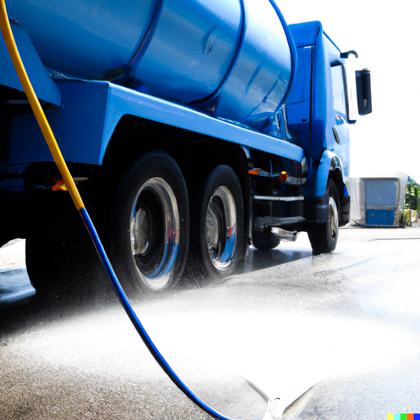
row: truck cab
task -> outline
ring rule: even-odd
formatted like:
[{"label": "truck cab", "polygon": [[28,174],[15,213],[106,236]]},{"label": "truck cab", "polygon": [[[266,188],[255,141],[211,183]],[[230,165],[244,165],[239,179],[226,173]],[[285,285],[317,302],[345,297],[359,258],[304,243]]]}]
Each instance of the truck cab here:
[{"label": "truck cab", "polygon": [[[359,116],[370,113],[372,108],[369,70],[355,71],[349,59],[353,54],[357,59],[357,53],[353,51],[342,53],[334,42],[324,31],[321,23],[316,21],[298,24],[289,25],[297,51],[297,67],[295,80],[286,104],[286,112],[289,131],[296,143],[303,148],[308,159],[308,175],[307,182],[303,184],[303,194],[305,198],[304,214],[305,222],[297,228],[307,230],[316,253],[325,251],[325,246],[317,246],[316,234],[319,234],[317,224],[326,222],[332,210],[330,203],[331,187],[338,196],[336,204],[338,215],[338,225],[342,226],[349,222],[350,197],[345,186],[345,181],[349,177],[350,161],[350,147],[349,124],[355,124]],[[317,233],[311,233],[314,229]]]}]

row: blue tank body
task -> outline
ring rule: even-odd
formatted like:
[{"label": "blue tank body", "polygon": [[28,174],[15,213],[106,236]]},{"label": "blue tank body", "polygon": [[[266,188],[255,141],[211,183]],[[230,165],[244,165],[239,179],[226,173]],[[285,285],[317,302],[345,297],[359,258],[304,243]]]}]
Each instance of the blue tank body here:
[{"label": "blue tank body", "polygon": [[237,121],[259,130],[265,127],[284,99],[291,77],[291,54],[284,27],[269,0],[104,0],[100,2],[92,0],[53,1],[49,0],[7,0],[8,14],[26,29],[44,65],[66,77],[96,80],[112,80],[119,84],[149,93],[155,96],[200,109],[217,116]]}]

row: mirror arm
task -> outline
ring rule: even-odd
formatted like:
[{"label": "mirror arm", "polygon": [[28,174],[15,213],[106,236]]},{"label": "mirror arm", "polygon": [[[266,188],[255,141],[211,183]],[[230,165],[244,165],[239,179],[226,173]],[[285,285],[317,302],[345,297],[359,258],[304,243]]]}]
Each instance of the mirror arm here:
[{"label": "mirror arm", "polygon": [[358,55],[356,51],[352,50],[349,51],[340,53],[340,58],[344,58],[345,59],[349,58],[349,55],[354,55],[357,59],[358,57]]}]

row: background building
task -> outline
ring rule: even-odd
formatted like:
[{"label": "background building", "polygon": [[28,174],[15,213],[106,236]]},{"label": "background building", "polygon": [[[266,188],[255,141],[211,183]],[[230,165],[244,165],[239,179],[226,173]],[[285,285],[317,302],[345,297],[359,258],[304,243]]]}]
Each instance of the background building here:
[{"label": "background building", "polygon": [[391,176],[348,178],[347,185],[351,199],[350,219],[352,223],[362,226],[379,227],[394,227],[417,226],[418,222],[420,186],[409,176],[403,171]]}]

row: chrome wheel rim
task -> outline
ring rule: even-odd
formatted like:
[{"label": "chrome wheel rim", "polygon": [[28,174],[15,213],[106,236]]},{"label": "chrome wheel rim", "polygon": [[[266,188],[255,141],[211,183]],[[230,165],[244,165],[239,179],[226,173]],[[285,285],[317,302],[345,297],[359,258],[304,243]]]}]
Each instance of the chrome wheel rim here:
[{"label": "chrome wheel rim", "polygon": [[141,280],[151,289],[157,290],[165,288],[172,277],[175,263],[179,248],[180,216],[176,198],[172,188],[164,179],[156,177],[149,180],[142,186],[133,202],[130,225],[130,232],[131,248],[134,262]]},{"label": "chrome wheel rim", "polygon": [[224,186],[219,186],[214,193],[209,201],[206,211],[206,243],[210,259],[214,267],[220,271],[226,271],[232,263],[236,244],[236,234],[237,218],[235,202],[230,190]]},{"label": "chrome wheel rim", "polygon": [[329,221],[330,235],[333,241],[336,241],[338,236],[339,229],[338,222],[338,211],[337,206],[335,200],[331,197],[329,197]]}]

